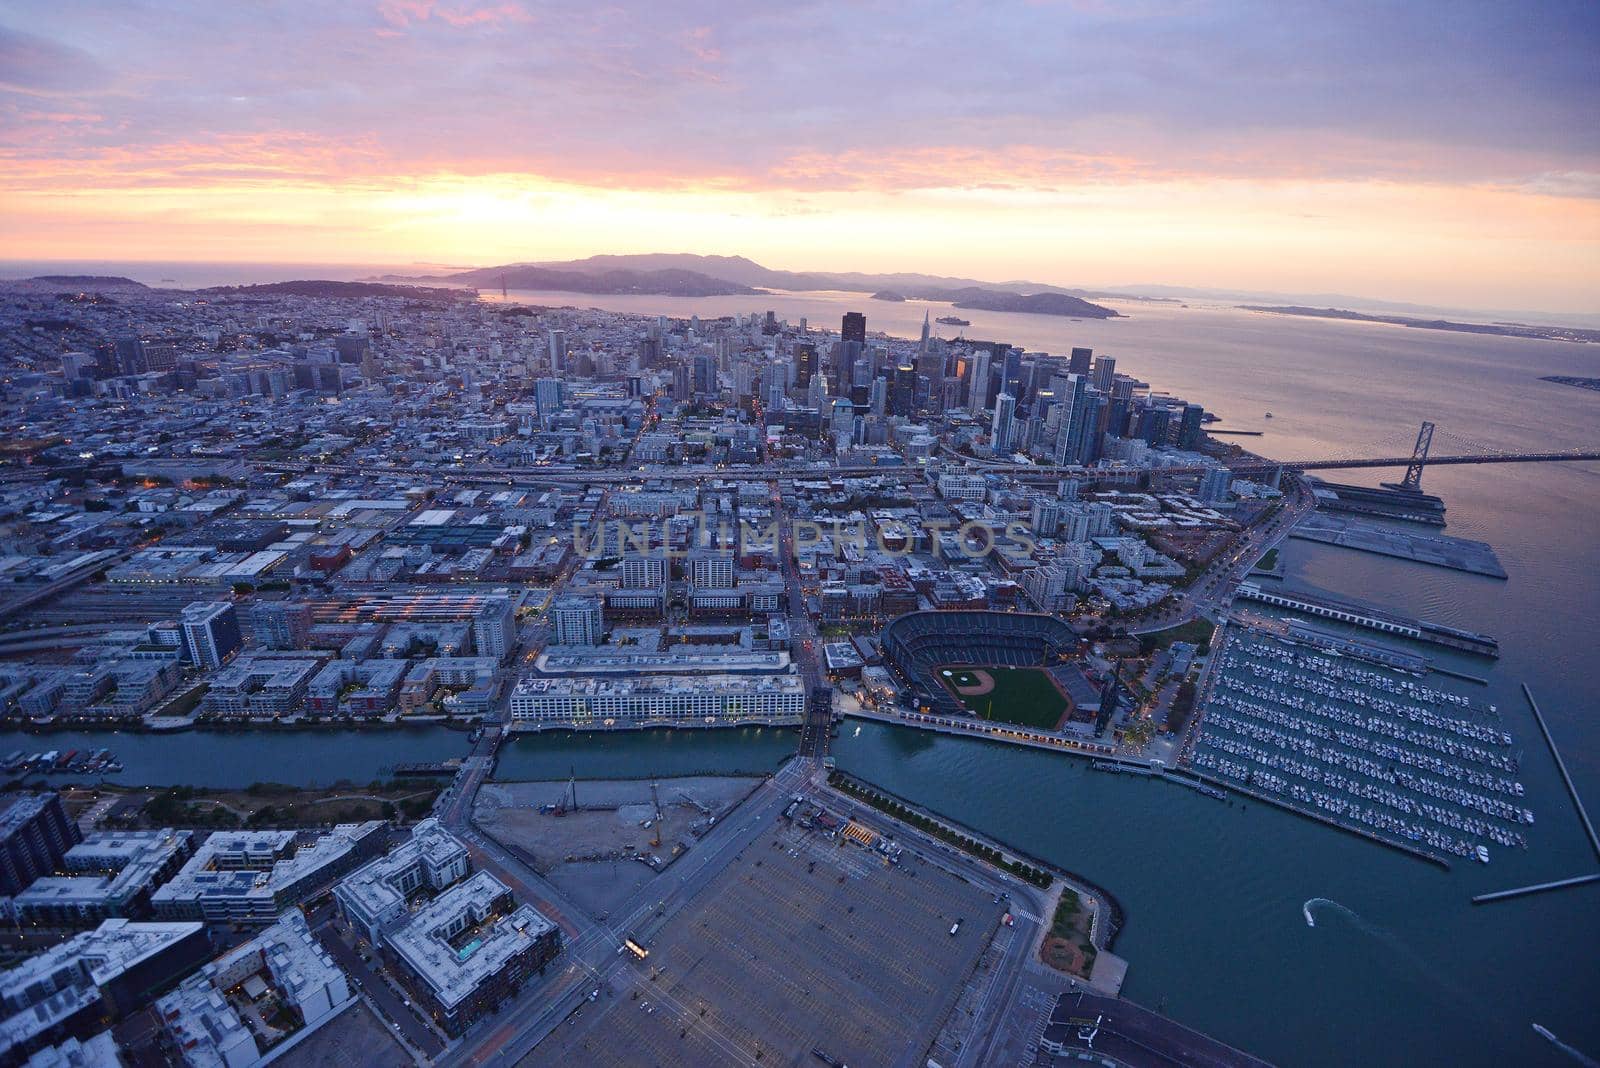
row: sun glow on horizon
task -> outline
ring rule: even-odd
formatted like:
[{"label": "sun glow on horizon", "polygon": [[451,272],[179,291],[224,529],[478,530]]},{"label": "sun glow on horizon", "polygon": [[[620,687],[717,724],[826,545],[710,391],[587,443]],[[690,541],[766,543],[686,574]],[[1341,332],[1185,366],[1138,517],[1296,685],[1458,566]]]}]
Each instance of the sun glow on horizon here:
[{"label": "sun glow on horizon", "polygon": [[910,25],[902,12],[822,0],[810,5],[617,5],[590,10],[501,0],[285,5],[292,18],[245,6],[162,0],[167,19],[99,0],[70,5],[17,0],[0,25],[0,241],[8,258],[498,263],[660,250],[745,255],[773,267],[825,271],[906,271],[1087,286],[1148,283],[1300,293],[1342,292],[1446,306],[1600,313],[1600,80],[1600,21],[1592,5],[1457,5],[1444,23],[1428,5],[1399,5],[1353,21],[1342,11],[1158,0],[1121,5],[1018,2],[943,8]]},{"label": "sun glow on horizon", "polygon": [[[503,173],[318,181],[255,177],[241,181],[182,180],[125,187],[13,189],[0,228],[10,259],[219,260],[311,263],[495,263],[667,250],[746,255],[770,266],[802,270],[912,271],[1076,285],[1148,282],[1270,290],[1360,288],[1434,303],[1537,307],[1578,312],[1596,311],[1600,201],[1497,189],[1360,181],[1167,180],[1134,184],[1090,183],[1041,189],[997,185],[810,192],[732,189],[723,184],[665,189],[623,189]],[[1529,265],[1508,285],[1502,266],[1509,261]]]}]

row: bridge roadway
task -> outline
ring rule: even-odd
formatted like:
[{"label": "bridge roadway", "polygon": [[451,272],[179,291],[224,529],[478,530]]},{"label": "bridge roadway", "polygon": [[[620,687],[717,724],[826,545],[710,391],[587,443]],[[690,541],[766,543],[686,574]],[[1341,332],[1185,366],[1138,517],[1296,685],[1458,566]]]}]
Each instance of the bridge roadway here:
[{"label": "bridge roadway", "polygon": [[[326,473],[344,475],[383,475],[432,476],[455,482],[487,482],[505,484],[517,481],[558,483],[625,484],[656,478],[675,480],[717,478],[733,480],[800,481],[838,477],[864,477],[903,474],[908,468],[877,465],[763,465],[744,467],[706,466],[648,466],[627,471],[581,468],[567,465],[535,467],[491,466],[420,468],[404,465],[359,465],[330,463],[252,462],[260,470],[288,473]],[[1202,474],[1211,468],[1199,465],[1088,468],[1078,465],[1026,464],[987,461],[962,456],[959,461],[978,471],[1010,474],[1022,478],[1101,477]],[[1239,459],[1227,464],[1233,471],[1302,471],[1408,467],[1411,456],[1386,457],[1295,460]],[[1437,455],[1427,458],[1427,466],[1514,463],[1600,461],[1600,449],[1519,453]]]}]

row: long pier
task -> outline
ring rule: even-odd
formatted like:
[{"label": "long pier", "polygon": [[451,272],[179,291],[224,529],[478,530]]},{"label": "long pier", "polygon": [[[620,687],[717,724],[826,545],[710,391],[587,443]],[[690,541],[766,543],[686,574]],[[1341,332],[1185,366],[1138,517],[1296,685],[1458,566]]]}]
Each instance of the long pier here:
[{"label": "long pier", "polygon": [[1600,837],[1583,804],[1568,770],[1544,718],[1527,684],[1523,683],[1522,690],[1559,771],[1579,817],[1583,825],[1597,858],[1600,859]]},{"label": "long pier", "polygon": [[1238,586],[1236,596],[1362,627],[1382,633],[1431,643],[1491,658],[1499,657],[1498,642],[1492,637],[1404,616],[1382,609],[1301,591],[1267,591],[1254,582],[1243,582]]},{"label": "long pier", "polygon": [[[1527,684],[1523,683],[1521,688],[1557,767],[1598,860],[1600,860],[1600,837],[1582,802],[1579,794],[1539,707]],[[1520,897],[1547,891],[1600,882],[1600,871],[1589,875],[1578,876],[1478,895],[1472,898],[1472,904],[1483,904]]]},{"label": "long pier", "polygon": [[1477,895],[1471,899],[1472,904],[1485,904],[1554,890],[1600,882],[1600,871],[1593,874],[1573,877],[1505,890]]}]

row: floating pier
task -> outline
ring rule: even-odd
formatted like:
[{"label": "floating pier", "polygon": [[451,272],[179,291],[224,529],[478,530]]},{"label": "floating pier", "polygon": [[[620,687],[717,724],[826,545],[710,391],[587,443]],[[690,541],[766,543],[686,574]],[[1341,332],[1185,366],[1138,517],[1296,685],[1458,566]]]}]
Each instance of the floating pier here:
[{"label": "floating pier", "polygon": [[1225,801],[1228,796],[1225,790],[1210,784],[1213,780],[1203,781],[1150,765],[1122,763],[1104,760],[1096,760],[1091,763],[1091,769],[1109,773],[1130,775],[1170,782],[1196,791],[1206,796]]},{"label": "floating pier", "polygon": [[1164,781],[1176,784],[1191,789],[1204,795],[1219,800],[1227,800],[1228,796],[1226,791],[1216,786],[1181,775],[1175,774],[1169,771],[1160,776]]},{"label": "floating pier", "polygon": [[1119,774],[1129,774],[1138,776],[1153,777],[1159,776],[1159,772],[1150,766],[1120,763],[1112,761],[1100,760],[1094,760],[1091,765],[1093,770]]},{"label": "floating pier", "polygon": [[460,769],[462,763],[458,760],[453,761],[405,763],[397,764],[393,767],[393,774],[398,777],[411,776],[455,775]]}]

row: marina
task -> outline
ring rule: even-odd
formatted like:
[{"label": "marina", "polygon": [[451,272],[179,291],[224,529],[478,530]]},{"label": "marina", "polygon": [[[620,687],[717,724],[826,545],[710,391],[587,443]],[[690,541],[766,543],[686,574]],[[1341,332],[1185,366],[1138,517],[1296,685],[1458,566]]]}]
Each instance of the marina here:
[{"label": "marina", "polygon": [[13,775],[36,774],[65,774],[92,775],[113,774],[123,770],[123,766],[107,748],[91,749],[52,750],[29,753],[16,749],[0,760],[0,773]]},{"label": "marina", "polygon": [[1290,531],[1290,537],[1321,542],[1349,549],[1397,558],[1499,579],[1508,578],[1492,547],[1483,542],[1438,535],[1425,535],[1314,512]]},{"label": "marina", "polygon": [[1285,641],[1274,635],[1248,628],[1231,628],[1218,655],[1191,764],[1206,775],[1271,798],[1314,818],[1438,856],[1489,859],[1488,846],[1526,848],[1522,829],[1534,823],[1533,812],[1520,802],[1526,790],[1516,776],[1520,764],[1512,736],[1501,727],[1496,709],[1418,681],[1418,675]]},{"label": "marina", "polygon": [[[293,786],[322,787],[343,781],[363,784],[395,778],[406,765],[444,763],[460,758],[470,745],[468,732],[432,726],[318,731],[200,729],[169,733],[142,731],[56,731],[43,735],[19,731],[0,732],[0,752],[18,758],[13,767],[0,760],[0,777],[32,789],[99,782],[120,787],[186,786],[239,789],[264,780]],[[110,758],[104,765],[95,765],[94,755],[103,752]],[[49,753],[36,751],[48,746],[56,755],[47,763],[41,759]],[[61,758],[71,751],[80,755],[64,763]]]}]

